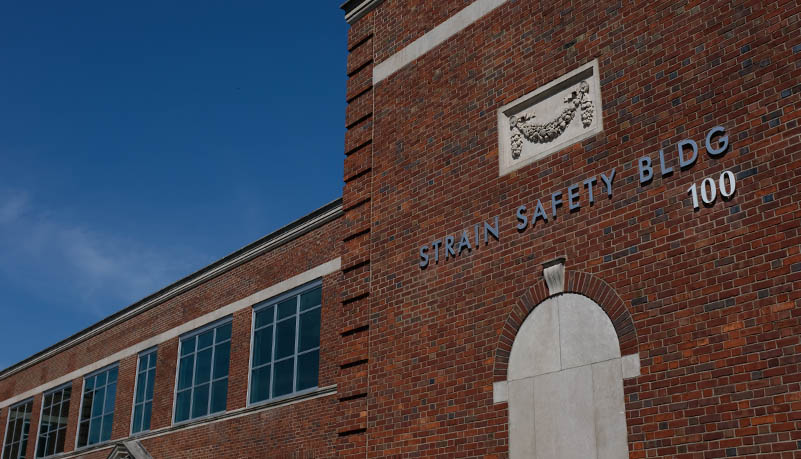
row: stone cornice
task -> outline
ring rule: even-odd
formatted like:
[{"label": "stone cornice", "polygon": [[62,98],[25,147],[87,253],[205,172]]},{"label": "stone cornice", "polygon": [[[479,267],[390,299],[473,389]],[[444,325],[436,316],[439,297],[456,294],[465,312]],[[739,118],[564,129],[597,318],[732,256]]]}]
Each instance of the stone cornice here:
[{"label": "stone cornice", "polygon": [[345,13],[345,19],[347,23],[352,25],[354,23],[385,0],[346,0],[340,7]]}]

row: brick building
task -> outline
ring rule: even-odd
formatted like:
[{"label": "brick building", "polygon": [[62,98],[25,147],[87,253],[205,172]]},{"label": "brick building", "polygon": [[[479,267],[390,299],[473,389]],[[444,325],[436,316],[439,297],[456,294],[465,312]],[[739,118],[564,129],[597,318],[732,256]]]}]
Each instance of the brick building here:
[{"label": "brick building", "polygon": [[629,458],[801,457],[801,126],[801,2],[541,2],[529,0],[349,0],[343,6],[349,28],[344,190],[340,199],[22,362],[0,373],[0,438],[4,438],[2,458],[33,457],[460,457]]}]

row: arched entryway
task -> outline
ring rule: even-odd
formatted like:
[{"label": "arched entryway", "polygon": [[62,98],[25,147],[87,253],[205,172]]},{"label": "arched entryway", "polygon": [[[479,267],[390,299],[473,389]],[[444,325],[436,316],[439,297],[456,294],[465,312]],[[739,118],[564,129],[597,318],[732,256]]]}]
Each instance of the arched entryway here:
[{"label": "arched entryway", "polygon": [[584,295],[569,293],[550,297],[534,308],[520,327],[514,340],[509,358],[507,379],[510,439],[510,454],[511,458],[568,459],[624,459],[628,457],[627,435],[623,389],[623,365],[617,333],[610,319],[599,305]]}]

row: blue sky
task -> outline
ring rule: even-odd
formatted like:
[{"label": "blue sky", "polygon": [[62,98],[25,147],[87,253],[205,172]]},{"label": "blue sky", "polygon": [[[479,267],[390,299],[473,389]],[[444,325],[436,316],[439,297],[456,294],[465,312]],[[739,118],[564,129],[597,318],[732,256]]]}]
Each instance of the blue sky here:
[{"label": "blue sky", "polygon": [[312,9],[307,3],[260,1],[154,1],[118,2],[90,1],[5,2],[0,8],[0,293],[0,368],[6,368],[340,196],[342,185],[347,27],[337,2],[321,2]]}]

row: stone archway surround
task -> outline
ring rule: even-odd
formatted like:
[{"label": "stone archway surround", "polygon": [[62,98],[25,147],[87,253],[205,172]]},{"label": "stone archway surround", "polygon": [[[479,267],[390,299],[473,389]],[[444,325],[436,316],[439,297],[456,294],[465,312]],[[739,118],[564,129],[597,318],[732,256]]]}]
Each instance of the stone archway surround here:
[{"label": "stone archway surround", "polygon": [[[578,271],[568,272],[564,270],[564,265],[559,265],[561,278],[549,287],[544,280],[526,290],[507,317],[499,337],[495,352],[493,378],[494,383],[506,383],[509,361],[513,343],[520,327],[533,309],[550,297],[565,293],[576,293],[587,297],[599,305],[609,317],[617,335],[620,346],[620,353],[631,367],[626,376],[631,377],[639,373],[638,345],[637,336],[632,317],[622,300],[608,284],[594,275]],[[495,402],[505,401],[505,391],[496,385]]]}]

